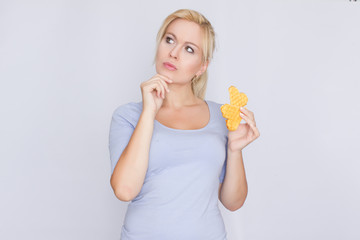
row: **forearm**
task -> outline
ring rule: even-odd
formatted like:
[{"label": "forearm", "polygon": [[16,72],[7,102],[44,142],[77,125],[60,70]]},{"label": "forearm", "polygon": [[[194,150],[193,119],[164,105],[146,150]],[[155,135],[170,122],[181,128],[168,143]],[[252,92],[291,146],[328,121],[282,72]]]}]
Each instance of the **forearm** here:
[{"label": "forearm", "polygon": [[230,210],[234,211],[238,209],[242,206],[245,201],[247,195],[248,189],[245,171],[243,159],[242,155],[242,151],[233,152],[228,149],[227,152],[227,160],[226,173],[225,178],[222,185],[220,196],[220,200],[225,207]]},{"label": "forearm", "polygon": [[145,178],[148,165],[148,160],[151,140],[153,132],[154,122],[154,116],[149,112],[142,112],[139,118],[138,122],[130,139],[128,144],[121,155],[114,169],[111,179],[111,185],[116,195],[120,200],[129,201],[133,199],[140,192]]}]

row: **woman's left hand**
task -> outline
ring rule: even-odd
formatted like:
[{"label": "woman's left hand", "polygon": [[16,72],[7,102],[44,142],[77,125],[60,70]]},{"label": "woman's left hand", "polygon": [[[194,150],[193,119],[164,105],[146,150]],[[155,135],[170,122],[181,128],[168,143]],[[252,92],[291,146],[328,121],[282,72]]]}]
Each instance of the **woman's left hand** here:
[{"label": "woman's left hand", "polygon": [[245,108],[241,109],[240,110],[240,117],[246,121],[246,123],[240,123],[238,127],[235,131],[229,131],[228,136],[228,149],[231,151],[242,151],[243,148],[260,136],[259,130],[257,129],[253,112]]}]

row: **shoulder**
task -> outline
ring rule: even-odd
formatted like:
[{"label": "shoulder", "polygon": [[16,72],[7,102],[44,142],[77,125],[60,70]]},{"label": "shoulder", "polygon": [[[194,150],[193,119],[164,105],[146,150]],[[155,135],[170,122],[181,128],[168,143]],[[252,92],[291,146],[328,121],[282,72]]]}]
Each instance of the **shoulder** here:
[{"label": "shoulder", "polygon": [[119,106],[115,109],[112,116],[114,120],[119,119],[126,120],[135,126],[139,118],[142,111],[142,102],[128,102],[130,103],[126,103]]},{"label": "shoulder", "polygon": [[215,101],[207,100],[206,101],[211,109],[212,113],[215,114],[216,117],[220,117],[221,116],[222,118],[221,106],[224,104],[216,102]]},{"label": "shoulder", "polygon": [[126,103],[119,106],[115,109],[114,114],[135,114],[142,110],[142,102],[128,102],[130,103]]},{"label": "shoulder", "polygon": [[208,103],[212,116],[213,120],[214,118],[214,123],[217,129],[227,135],[228,131],[226,125],[226,120],[223,116],[221,110],[222,103],[214,102],[216,101],[206,100],[207,104]]}]

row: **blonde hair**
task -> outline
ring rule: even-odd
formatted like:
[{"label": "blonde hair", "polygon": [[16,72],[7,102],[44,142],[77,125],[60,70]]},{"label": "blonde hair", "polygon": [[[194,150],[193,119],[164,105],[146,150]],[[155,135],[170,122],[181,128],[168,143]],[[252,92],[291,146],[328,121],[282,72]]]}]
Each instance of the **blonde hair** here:
[{"label": "blonde hair", "polygon": [[[179,9],[168,16],[163,22],[158,32],[156,40],[156,53],[160,43],[170,23],[177,19],[183,19],[197,23],[203,31],[204,35],[202,46],[202,61],[203,65],[206,61],[210,61],[213,57],[213,52],[215,48],[215,33],[213,28],[210,22],[200,13],[194,10],[188,9]],[[199,76],[194,77],[191,81],[192,90],[195,96],[200,98],[204,101],[205,96],[208,76],[207,69],[204,73]],[[156,61],[156,55],[154,61]]]}]

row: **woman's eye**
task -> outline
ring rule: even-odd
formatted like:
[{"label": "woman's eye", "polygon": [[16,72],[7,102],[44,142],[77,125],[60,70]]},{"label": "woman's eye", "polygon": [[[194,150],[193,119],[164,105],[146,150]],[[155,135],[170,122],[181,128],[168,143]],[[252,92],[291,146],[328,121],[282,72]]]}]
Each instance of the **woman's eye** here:
[{"label": "woman's eye", "polygon": [[190,53],[194,53],[194,50],[190,47],[186,47],[186,49],[190,49],[192,51],[187,51]]},{"label": "woman's eye", "polygon": [[[194,53],[194,51],[191,47],[187,46],[186,48],[187,52],[192,53]],[[173,39],[169,37],[166,37],[165,39],[167,43],[172,43],[169,41],[173,41]],[[190,50],[191,51],[188,50],[189,48]]]},{"label": "woman's eye", "polygon": [[168,40],[173,40],[169,37],[166,37],[166,42],[170,43],[169,42]]}]

